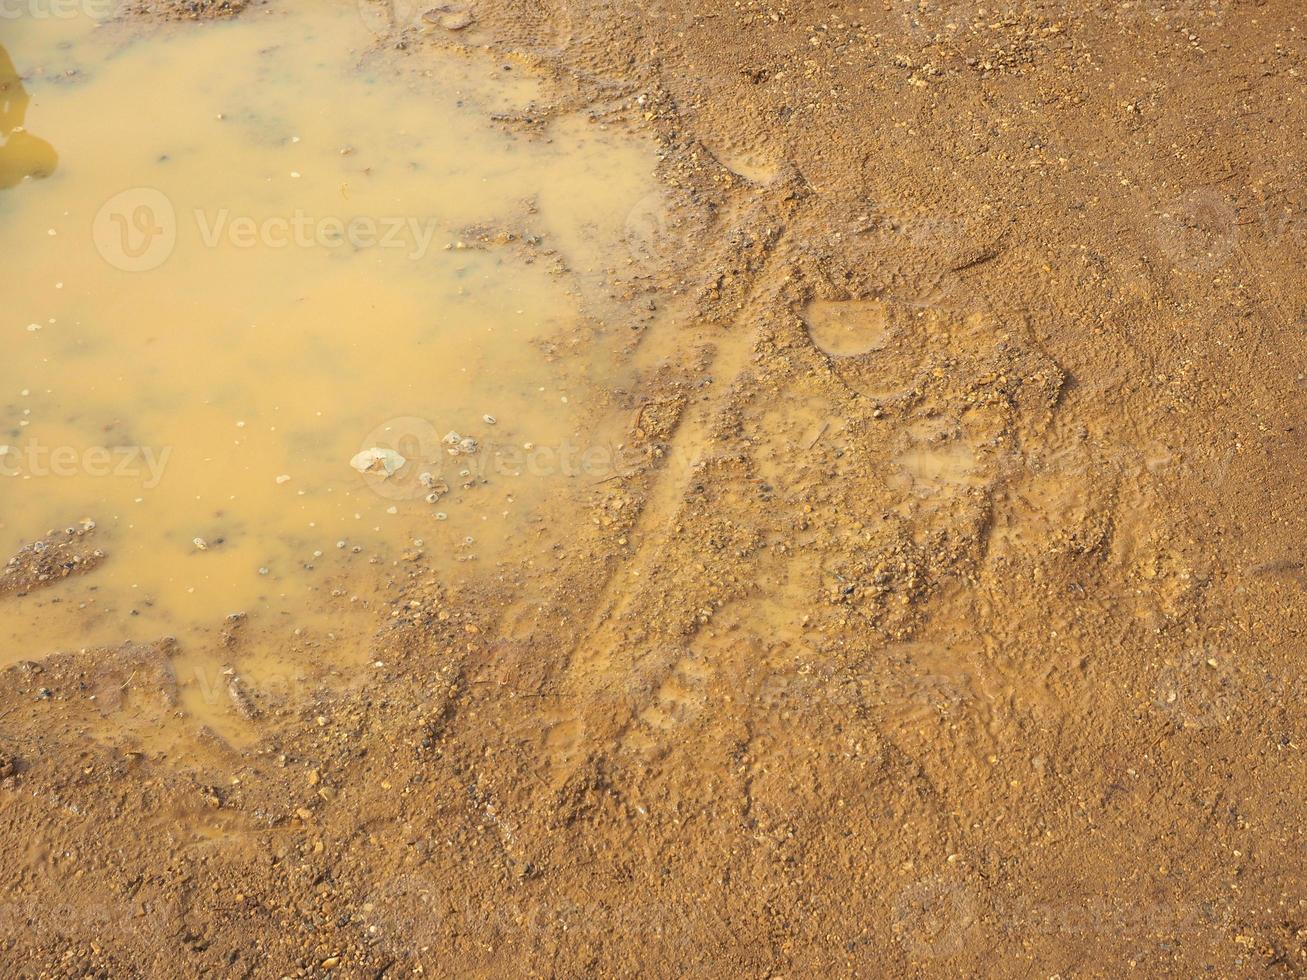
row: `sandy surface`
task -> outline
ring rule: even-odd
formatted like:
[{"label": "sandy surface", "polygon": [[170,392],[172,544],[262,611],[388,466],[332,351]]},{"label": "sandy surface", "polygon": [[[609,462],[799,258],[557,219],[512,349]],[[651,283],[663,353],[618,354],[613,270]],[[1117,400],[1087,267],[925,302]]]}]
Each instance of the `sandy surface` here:
[{"label": "sandy surface", "polygon": [[[657,136],[670,206],[644,223],[651,257],[628,281],[667,314],[628,435],[640,452],[630,472],[595,487],[548,566],[518,567],[451,587],[413,565],[395,573],[372,675],[285,701],[230,679],[232,702],[260,733],[253,747],[205,738],[167,755],[85,736],[109,719],[140,725],[175,709],[168,643],[65,655],[11,667],[0,680],[0,970],[31,976],[1095,976],[1297,976],[1307,971],[1304,865],[1304,402],[1304,8],[1292,0],[1022,0],[848,4],[483,0],[401,40],[413,60],[439,45],[489,46],[548,72],[552,103]],[[258,16],[258,4],[186,2],[181,14]]]}]

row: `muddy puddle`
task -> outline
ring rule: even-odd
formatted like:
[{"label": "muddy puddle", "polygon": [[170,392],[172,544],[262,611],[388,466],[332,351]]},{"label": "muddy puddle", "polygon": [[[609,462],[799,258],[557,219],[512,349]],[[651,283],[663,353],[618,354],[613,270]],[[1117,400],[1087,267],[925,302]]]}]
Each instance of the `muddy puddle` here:
[{"label": "muddy puddle", "polygon": [[[532,118],[543,89],[528,67],[477,50],[409,56],[373,33],[353,2],[271,5],[230,23],[139,26],[77,18],[7,22],[0,70],[5,88],[0,240],[7,280],[0,377],[0,553],[8,555],[50,530],[95,520],[94,545],[108,556],[94,571],[0,602],[0,664],[70,649],[177,636],[184,663],[182,703],[223,687],[219,641],[231,613],[245,614],[244,672],[293,672],[305,658],[347,671],[366,662],[383,582],[420,554],[433,573],[452,582],[503,562],[529,561],[560,501],[613,471],[601,394],[624,367],[594,310],[606,303],[603,262],[621,248],[627,215],[656,190],[650,146],[578,117]],[[222,694],[199,699],[232,714]]]}]

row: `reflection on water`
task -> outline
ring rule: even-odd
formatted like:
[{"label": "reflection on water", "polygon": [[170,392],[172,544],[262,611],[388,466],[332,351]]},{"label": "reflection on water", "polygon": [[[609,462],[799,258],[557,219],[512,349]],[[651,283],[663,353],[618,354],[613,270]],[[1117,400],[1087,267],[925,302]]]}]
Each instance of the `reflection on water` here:
[{"label": "reflection on water", "polygon": [[[123,25],[69,39],[36,33],[9,46],[39,104],[42,129],[62,150],[59,173],[29,193],[1,198],[0,243],[10,289],[0,333],[0,553],[85,517],[97,521],[96,543],[109,557],[93,572],[0,604],[0,663],[70,648],[177,635],[187,656],[210,645],[222,657],[227,614],[248,614],[242,669],[251,661],[360,663],[375,616],[369,601],[384,573],[398,579],[418,552],[446,580],[526,555],[555,502],[583,484],[605,381],[604,326],[585,322],[580,282],[592,285],[595,259],[610,251],[632,206],[652,191],[652,156],[645,146],[572,118],[521,130],[493,123],[494,113],[528,111],[540,86],[520,65],[449,53],[418,60],[375,42],[349,1],[309,5],[271,4],[256,17],[161,28],[144,42],[123,36]],[[356,471],[350,460],[376,447],[405,457],[393,476]],[[25,101],[11,94],[4,120],[21,119]]]},{"label": "reflection on water", "polygon": [[24,126],[29,99],[21,79],[5,47],[0,44],[0,189],[7,189],[15,186],[25,179],[46,177],[54,172],[59,158],[52,145],[28,132]]}]

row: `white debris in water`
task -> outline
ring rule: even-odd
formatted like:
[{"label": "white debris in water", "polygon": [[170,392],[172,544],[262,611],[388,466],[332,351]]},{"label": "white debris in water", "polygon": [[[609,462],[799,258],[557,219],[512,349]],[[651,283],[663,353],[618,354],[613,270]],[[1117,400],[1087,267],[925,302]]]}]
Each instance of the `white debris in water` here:
[{"label": "white debris in water", "polygon": [[282,485],[290,481],[291,477],[288,475],[283,474],[276,477],[276,481],[275,481],[278,485]]},{"label": "white debris in water", "polygon": [[391,505],[393,506],[388,507],[386,513],[393,515],[398,514],[398,510],[397,506]]},{"label": "white debris in water", "polygon": [[33,333],[37,332],[43,329],[42,325],[37,323],[30,323],[27,327],[27,331]]},{"label": "white debris in water", "polygon": [[193,540],[193,544],[197,550],[204,551],[208,549],[208,543],[201,537],[195,537]]},{"label": "white debris in water", "polygon": [[380,473],[383,479],[387,478],[404,466],[407,461],[405,457],[393,450],[375,447],[363,451],[354,456],[350,462],[351,467],[361,473]]},{"label": "white debris in water", "polygon": [[479,445],[475,439],[463,436],[456,431],[450,431],[442,440],[451,456],[475,454]]},{"label": "white debris in water", "polygon": [[486,424],[491,425],[495,425],[497,421],[496,417],[492,415],[487,414],[483,416],[483,420]]}]

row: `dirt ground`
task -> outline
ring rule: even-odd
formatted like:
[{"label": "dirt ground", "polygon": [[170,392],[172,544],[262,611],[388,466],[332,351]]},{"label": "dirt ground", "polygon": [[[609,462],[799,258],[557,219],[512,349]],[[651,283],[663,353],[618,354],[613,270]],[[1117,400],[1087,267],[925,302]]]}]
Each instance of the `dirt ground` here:
[{"label": "dirt ground", "polygon": [[[1307,541],[1304,35],[1307,10],[1298,0],[876,0],[868,3],[551,0],[476,0],[453,29],[399,31],[406,58],[460,44],[537,66],[551,81],[546,112],[578,109],[657,137],[670,207],[651,221],[651,261],[623,269],[627,300],[666,315],[643,326],[659,349],[638,392],[612,391],[640,454],[631,471],[593,488],[552,540],[553,564],[497,568],[452,585],[413,565],[395,570],[375,644],[381,667],[348,689],[326,684],[288,700],[230,681],[233,701],[259,732],[249,748],[211,737],[172,754],[87,735],[115,718],[145,730],[176,707],[168,641],[22,662],[0,676],[0,971],[9,976],[1259,977],[1307,975],[1304,772]],[[95,547],[80,528],[56,555],[20,555],[23,583],[0,602],[72,570],[58,558]],[[137,16],[258,16],[258,3],[138,3]],[[178,829],[210,828],[198,845]]]}]

